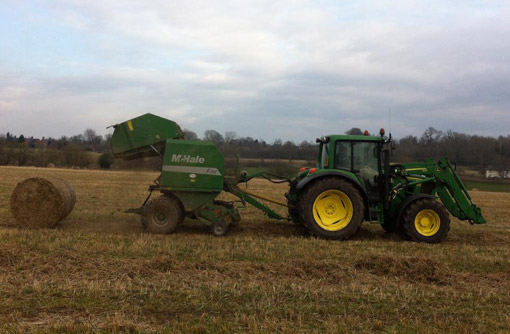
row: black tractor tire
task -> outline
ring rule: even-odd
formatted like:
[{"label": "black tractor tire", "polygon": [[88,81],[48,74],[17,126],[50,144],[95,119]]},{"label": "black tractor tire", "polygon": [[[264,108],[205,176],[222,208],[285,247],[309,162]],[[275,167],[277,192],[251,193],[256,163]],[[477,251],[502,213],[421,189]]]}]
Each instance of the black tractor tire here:
[{"label": "black tractor tire", "polygon": [[301,226],[303,225],[302,218],[299,212],[299,209],[293,203],[289,202],[288,203],[288,209],[289,215],[293,223],[299,226]]},{"label": "black tractor tire", "polygon": [[450,229],[450,218],[447,210],[442,203],[430,198],[425,198],[413,202],[406,207],[403,213],[400,229],[403,235],[408,239],[416,242],[435,243],[439,243],[445,239]]},{"label": "black tractor tire", "polygon": [[388,215],[385,215],[384,219],[384,223],[381,224],[381,226],[385,232],[390,233],[397,231],[398,225],[394,218]]},{"label": "black tractor tire", "polygon": [[[364,217],[364,202],[362,196],[357,188],[349,181],[337,178],[324,178],[315,182],[306,188],[300,198],[299,206],[302,219],[305,227],[311,235],[325,239],[344,240],[349,238],[359,231]],[[326,209],[322,213],[325,217],[320,216],[319,204],[315,207],[316,201],[325,201],[328,196],[327,192],[339,193],[343,197],[338,197],[330,203],[326,203]],[[328,230],[323,220],[329,218],[332,220],[337,219],[333,216],[338,212],[340,215],[341,220],[331,223],[329,227],[339,222],[344,226],[337,229],[333,227]],[[347,216],[342,216],[342,210],[345,211]],[[349,220],[349,213],[352,214]]]},{"label": "black tractor tire", "polygon": [[151,200],[144,206],[142,214],[142,224],[147,232],[155,234],[171,234],[176,228],[184,219],[184,211],[180,202],[174,197],[164,195]]}]

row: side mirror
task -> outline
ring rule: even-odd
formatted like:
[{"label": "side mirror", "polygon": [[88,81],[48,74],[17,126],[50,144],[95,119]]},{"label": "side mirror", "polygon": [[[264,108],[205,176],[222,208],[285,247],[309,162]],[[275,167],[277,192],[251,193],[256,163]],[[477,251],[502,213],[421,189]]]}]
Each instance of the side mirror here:
[{"label": "side mirror", "polygon": [[240,172],[239,177],[240,182],[246,182],[248,178],[248,172],[243,170],[243,171]]},{"label": "side mirror", "polygon": [[329,143],[329,139],[331,138],[324,136],[320,138],[316,138],[316,143]]}]

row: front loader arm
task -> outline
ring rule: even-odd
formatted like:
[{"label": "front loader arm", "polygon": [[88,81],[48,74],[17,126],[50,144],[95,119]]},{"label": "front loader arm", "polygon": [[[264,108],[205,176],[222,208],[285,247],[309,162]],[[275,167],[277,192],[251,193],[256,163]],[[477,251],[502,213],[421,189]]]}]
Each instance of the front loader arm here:
[{"label": "front loader arm", "polygon": [[481,209],[474,204],[466,187],[456,173],[450,162],[446,159],[442,159],[438,161],[435,176],[441,185],[437,189],[437,193],[443,203],[454,216],[462,220],[469,220],[470,223],[483,224],[487,222],[485,218],[482,215]]},{"label": "front loader arm", "polygon": [[[425,164],[419,167],[415,164],[406,168],[408,175],[413,176],[420,176],[424,179],[411,183],[421,183],[434,182],[435,186],[432,193],[438,195],[442,202],[452,215],[461,220],[467,220],[473,224],[483,224],[487,222],[482,215],[481,209],[472,202],[472,199],[466,187],[456,173],[452,165],[448,159],[441,159],[437,162],[429,159]],[[413,171],[421,171],[416,174],[414,175]]]}]

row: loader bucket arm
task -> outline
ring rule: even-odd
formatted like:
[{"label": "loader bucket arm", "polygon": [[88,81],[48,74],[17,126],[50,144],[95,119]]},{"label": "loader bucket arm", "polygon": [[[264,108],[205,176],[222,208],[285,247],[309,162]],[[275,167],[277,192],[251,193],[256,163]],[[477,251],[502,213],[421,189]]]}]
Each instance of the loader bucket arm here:
[{"label": "loader bucket arm", "polygon": [[118,124],[113,125],[114,131],[111,140],[111,149],[115,158],[121,158],[125,160],[130,160],[142,157],[161,155],[165,147],[165,141],[168,139],[185,139],[181,129],[175,122],[149,113],[137,117]]},{"label": "loader bucket arm", "polygon": [[487,222],[485,218],[482,215],[481,209],[473,203],[470,195],[466,187],[456,173],[448,159],[441,159],[437,164],[438,168],[436,170],[436,179],[440,180],[443,186],[438,189],[437,193],[443,203],[453,215],[459,219],[463,220],[467,219],[470,223],[483,224]]},{"label": "loader bucket arm", "polygon": [[424,165],[418,166],[415,163],[414,166],[406,166],[408,172],[415,170],[421,170],[420,175],[425,178],[421,181],[416,181],[411,183],[418,183],[435,182],[436,186],[433,192],[438,195],[442,202],[452,215],[461,220],[467,220],[473,224],[483,224],[487,222],[482,215],[481,209],[472,202],[472,199],[466,187],[456,173],[454,168],[448,159],[442,159],[437,162],[429,159]]}]

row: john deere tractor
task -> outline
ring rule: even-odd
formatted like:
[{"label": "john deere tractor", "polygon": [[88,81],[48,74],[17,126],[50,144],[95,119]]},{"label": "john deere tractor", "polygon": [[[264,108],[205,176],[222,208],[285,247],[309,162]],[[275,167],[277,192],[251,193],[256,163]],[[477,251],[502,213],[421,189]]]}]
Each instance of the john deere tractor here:
[{"label": "john deere tractor", "polygon": [[[381,224],[386,231],[398,230],[412,240],[433,243],[442,241],[448,233],[450,221],[448,211],[457,218],[479,224],[486,222],[479,208],[474,205],[468,192],[456,174],[451,163],[447,159],[406,164],[389,164],[391,140],[381,132],[380,136],[348,136],[332,135],[318,139],[320,146],[317,167],[301,169],[293,180],[262,172],[250,175],[246,171],[230,177],[225,175],[224,157],[213,142],[185,140],[181,129],[175,122],[150,114],[146,114],[115,125],[111,143],[114,157],[130,160],[149,156],[161,157],[161,174],[149,188],[149,195],[140,207],[125,211],[141,215],[142,224],[147,231],[154,233],[172,233],[185,218],[194,219],[210,226],[214,235],[221,236],[226,234],[230,225],[241,221],[237,208],[248,203],[263,211],[271,218],[292,220],[301,225],[311,234],[326,239],[347,239],[358,231],[363,221]],[[239,185],[261,176],[275,183],[288,182],[291,186],[286,194],[287,203],[278,202],[250,192]],[[283,217],[256,198],[288,207],[289,217]],[[223,191],[231,193],[240,200],[230,202],[220,201],[215,198]],[[153,192],[161,193],[160,197],[150,198]]]},{"label": "john deere tractor", "polygon": [[385,138],[382,128],[379,136],[375,136],[333,135],[316,139],[320,146],[317,168],[301,168],[297,177],[290,182],[290,189],[287,194],[289,213],[293,221],[304,226],[313,235],[328,239],[347,239],[359,230],[363,221],[368,221],[379,224],[387,231],[399,231],[410,240],[431,243],[438,243],[445,239],[450,228],[449,212],[460,220],[467,220],[474,225],[486,223],[479,208],[472,203],[470,195],[455,171],[454,166],[446,159],[435,161],[430,159],[422,163],[390,164],[391,138]]}]

